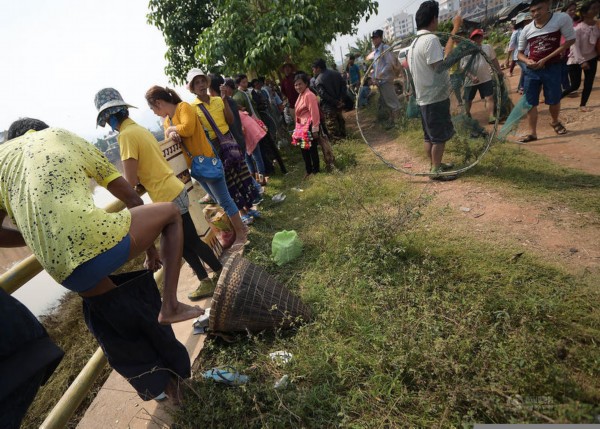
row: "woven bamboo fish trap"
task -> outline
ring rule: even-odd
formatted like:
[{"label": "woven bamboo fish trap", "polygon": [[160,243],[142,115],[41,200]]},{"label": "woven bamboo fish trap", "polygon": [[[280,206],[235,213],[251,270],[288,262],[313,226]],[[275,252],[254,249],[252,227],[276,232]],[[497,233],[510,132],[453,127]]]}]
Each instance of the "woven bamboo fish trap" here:
[{"label": "woven bamboo fish trap", "polygon": [[239,332],[244,331],[257,332],[282,328],[288,328],[307,322],[311,319],[311,311],[300,299],[283,286],[278,283],[275,278],[260,268],[238,254],[229,258],[224,266],[212,299],[209,328],[213,332]]}]

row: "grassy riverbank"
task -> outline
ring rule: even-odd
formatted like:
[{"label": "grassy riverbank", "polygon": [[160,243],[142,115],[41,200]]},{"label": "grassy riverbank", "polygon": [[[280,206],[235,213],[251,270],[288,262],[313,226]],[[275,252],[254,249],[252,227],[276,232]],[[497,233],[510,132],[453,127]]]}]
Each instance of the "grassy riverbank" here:
[{"label": "grassy riverbank", "polygon": [[[264,218],[256,222],[247,256],[304,298],[315,309],[316,319],[296,332],[242,336],[233,345],[209,341],[197,362],[197,374],[213,366],[231,365],[251,378],[246,387],[228,388],[198,379],[177,419],[183,427],[248,427],[252,428],[327,427],[447,427],[480,422],[591,422],[600,411],[600,347],[600,316],[596,309],[598,276],[575,277],[559,266],[551,266],[533,254],[513,257],[521,249],[508,239],[492,242],[472,231],[450,228],[446,209],[435,206],[427,193],[398,179],[398,173],[376,166],[370,153],[356,140],[336,147],[336,154],[345,167],[344,172],[320,175],[301,183],[301,166],[282,181],[274,180],[269,193],[284,191],[289,197],[279,206],[267,201],[262,207]],[[305,243],[303,257],[281,268],[270,261],[270,242],[275,231],[295,229]],[[280,368],[268,360],[268,352],[286,350],[294,354],[293,363]],[[286,373],[292,382],[286,390],[273,390],[273,383]],[[567,200],[584,207],[588,189],[579,190]],[[482,182],[502,186],[497,180],[478,174]],[[547,191],[533,186],[528,191],[541,195]],[[293,190],[300,182],[303,192]]]},{"label": "grassy riverbank", "polygon": [[[487,237],[467,228],[455,228],[452,222],[460,222],[424,188],[404,181],[403,176],[382,166],[361,142],[353,139],[335,147],[339,171],[302,181],[303,165],[295,151],[290,154],[291,174],[273,177],[267,194],[286,193],[288,199],[277,205],[267,198],[261,207],[264,217],[254,223],[246,256],[261,266],[302,297],[314,310],[315,320],[293,332],[239,336],[234,344],[208,341],[196,365],[196,378],[177,418],[180,427],[269,428],[456,426],[478,422],[591,422],[600,412],[600,315],[595,307],[600,297],[597,272],[576,276],[562,266],[549,264],[533,251],[514,258],[523,249],[508,238]],[[561,190],[539,185],[536,175],[522,174],[517,182],[505,169],[509,163],[534,166],[545,177],[555,177],[558,166],[536,161],[538,156],[522,150],[505,157],[507,149],[499,147],[473,172],[461,179],[496,188],[509,198],[543,199],[551,192],[563,204],[588,211],[597,222],[598,189],[586,185],[596,183],[598,176],[586,175],[583,186]],[[97,347],[83,325],[78,297],[63,305],[46,326],[68,354],[49,387],[42,389],[24,427],[36,427]],[[272,234],[283,229],[296,229],[304,243],[303,255],[292,263],[279,268],[269,259]],[[246,387],[228,388],[206,382],[197,377],[204,369],[229,364],[251,377]],[[267,358],[269,352],[286,349],[295,356],[288,366],[278,367]],[[273,390],[273,383],[287,373],[291,384],[284,390]],[[558,187],[560,176],[552,181]]]}]

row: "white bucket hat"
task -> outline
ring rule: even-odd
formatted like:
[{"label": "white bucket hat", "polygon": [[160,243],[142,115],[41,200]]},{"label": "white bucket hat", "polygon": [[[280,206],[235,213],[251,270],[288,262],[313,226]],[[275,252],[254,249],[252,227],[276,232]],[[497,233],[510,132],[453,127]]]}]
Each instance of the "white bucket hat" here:
[{"label": "white bucket hat", "polygon": [[530,12],[520,12],[515,18],[515,24],[519,24],[524,21],[528,20],[532,20],[532,17]]},{"label": "white bucket hat", "polygon": [[206,78],[207,82],[207,86],[210,86],[211,81],[210,77],[201,70],[202,69],[196,68],[192,68],[187,74],[186,81],[187,79],[187,86],[190,91],[192,91],[192,87],[191,86],[193,81],[195,77],[202,76]]}]

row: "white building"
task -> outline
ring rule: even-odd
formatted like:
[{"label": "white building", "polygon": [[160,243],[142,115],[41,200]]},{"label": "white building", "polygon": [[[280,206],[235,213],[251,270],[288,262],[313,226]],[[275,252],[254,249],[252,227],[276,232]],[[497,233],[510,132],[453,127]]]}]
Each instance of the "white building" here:
[{"label": "white building", "polygon": [[387,19],[383,29],[384,35],[384,39],[389,43],[407,36],[414,34],[415,32],[414,16],[412,14],[408,14],[404,12],[400,12]]},{"label": "white building", "polygon": [[460,0],[460,7],[462,12],[462,16],[467,19],[478,22],[482,22],[490,19],[496,16],[500,10],[507,6],[513,5],[521,2],[521,0]]},{"label": "white building", "polygon": [[439,2],[439,20],[440,22],[452,19],[457,13],[460,7],[460,0],[443,0]]}]

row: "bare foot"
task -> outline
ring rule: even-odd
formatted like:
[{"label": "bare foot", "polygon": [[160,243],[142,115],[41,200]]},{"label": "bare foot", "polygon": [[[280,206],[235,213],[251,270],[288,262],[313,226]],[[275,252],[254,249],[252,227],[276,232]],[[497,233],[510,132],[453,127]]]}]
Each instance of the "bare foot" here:
[{"label": "bare foot", "polygon": [[179,322],[187,320],[196,318],[204,314],[204,310],[198,306],[191,306],[177,301],[176,307],[173,309],[167,309],[163,301],[163,303],[158,318],[158,323],[165,325]]},{"label": "bare foot", "polygon": [[579,109],[582,112],[591,112],[594,110],[590,108],[585,106],[580,106]]}]

